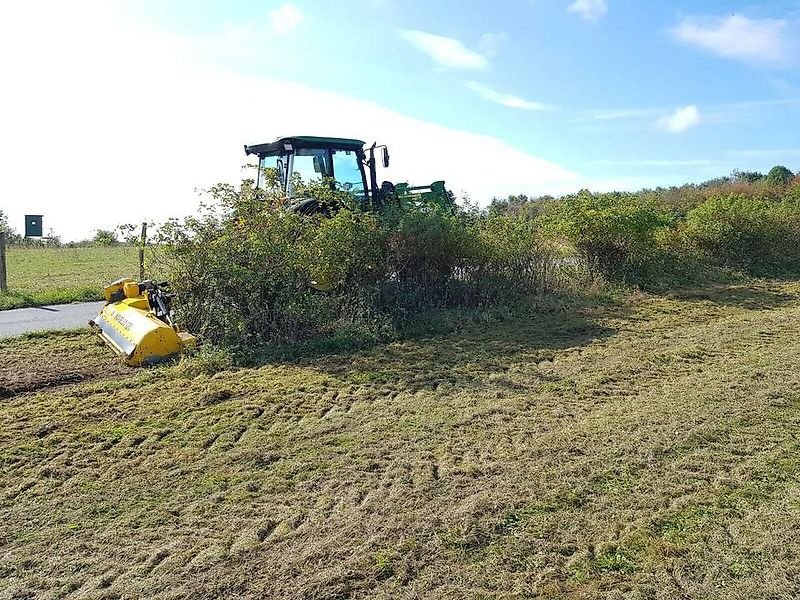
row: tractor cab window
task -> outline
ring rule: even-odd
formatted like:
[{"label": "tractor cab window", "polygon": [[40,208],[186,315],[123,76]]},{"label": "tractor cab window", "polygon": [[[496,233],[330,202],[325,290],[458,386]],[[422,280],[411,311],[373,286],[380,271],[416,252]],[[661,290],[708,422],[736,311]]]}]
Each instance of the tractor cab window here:
[{"label": "tractor cab window", "polygon": [[333,164],[333,171],[337,189],[348,192],[356,198],[363,199],[365,195],[363,175],[356,152],[348,150],[336,150],[332,152]]},{"label": "tractor cab window", "polygon": [[265,156],[260,158],[258,167],[259,171],[257,177],[258,187],[264,187],[267,174],[266,175],[265,170],[275,170],[277,176],[278,161],[279,157],[275,156]]},{"label": "tractor cab window", "polygon": [[298,149],[295,154],[293,162],[293,172],[299,175],[304,183],[308,183],[314,180],[320,180],[324,177],[330,177],[332,173],[328,150],[312,149]]}]

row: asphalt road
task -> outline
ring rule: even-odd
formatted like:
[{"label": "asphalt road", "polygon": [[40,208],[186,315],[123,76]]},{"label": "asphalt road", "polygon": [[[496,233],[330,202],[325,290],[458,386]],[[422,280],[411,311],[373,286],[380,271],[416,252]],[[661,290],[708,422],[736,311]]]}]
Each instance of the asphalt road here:
[{"label": "asphalt road", "polygon": [[36,331],[65,330],[88,326],[88,321],[98,314],[105,302],[94,302],[58,305],[0,311],[0,338],[17,336],[26,333]]}]

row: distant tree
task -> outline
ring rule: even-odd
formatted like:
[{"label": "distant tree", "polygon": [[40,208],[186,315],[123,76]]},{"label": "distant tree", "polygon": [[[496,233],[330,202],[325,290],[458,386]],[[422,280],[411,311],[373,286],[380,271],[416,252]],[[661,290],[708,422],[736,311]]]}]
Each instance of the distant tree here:
[{"label": "distant tree", "polygon": [[787,184],[795,175],[786,166],[779,165],[772,168],[769,172],[766,179],[770,184],[781,185]]},{"label": "distant tree", "polygon": [[6,243],[10,245],[19,245],[23,240],[22,236],[13,229],[8,222],[8,218],[4,211],[0,210],[0,232],[6,233]]},{"label": "distant tree", "polygon": [[732,176],[723,176],[712,179],[706,181],[701,183],[695,187],[704,188],[715,187],[730,183],[734,180]]},{"label": "distant tree", "polygon": [[529,218],[534,218],[543,212],[546,203],[555,199],[551,196],[531,197],[525,194],[512,195],[505,198],[493,198],[488,208],[488,214],[493,215],[522,216]]},{"label": "distant tree", "polygon": [[518,215],[525,212],[527,207],[530,202],[530,198],[525,194],[521,194],[515,195],[513,194],[508,196],[507,200],[508,206],[507,212],[511,215]]},{"label": "distant tree", "polygon": [[93,244],[97,246],[110,246],[118,244],[118,239],[113,231],[105,230],[100,229],[96,231],[94,238],[92,240]]},{"label": "distant tree", "polygon": [[731,176],[734,181],[741,182],[754,183],[762,180],[766,177],[762,173],[754,171],[746,171],[734,170]]},{"label": "distant tree", "polygon": [[127,223],[117,226],[117,229],[121,238],[124,243],[134,245],[140,242],[140,235],[137,231],[138,227],[134,224]]},{"label": "distant tree", "polygon": [[0,210],[0,231],[9,235],[12,233],[10,226],[8,223],[8,219],[4,211]]},{"label": "distant tree", "polygon": [[509,204],[508,199],[500,199],[496,197],[493,197],[488,207],[488,213],[491,215],[504,215],[508,214]]},{"label": "distant tree", "polygon": [[48,234],[45,239],[48,246],[62,247],[62,243],[61,236],[55,233],[54,229],[50,228],[48,230]]}]

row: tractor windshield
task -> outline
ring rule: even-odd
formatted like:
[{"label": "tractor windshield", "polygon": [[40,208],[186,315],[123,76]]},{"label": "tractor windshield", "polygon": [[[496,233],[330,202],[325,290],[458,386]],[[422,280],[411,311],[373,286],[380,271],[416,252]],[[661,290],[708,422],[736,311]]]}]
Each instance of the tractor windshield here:
[{"label": "tractor windshield", "polygon": [[337,189],[345,191],[349,193],[358,199],[363,199],[365,195],[364,180],[361,167],[356,153],[349,150],[334,150],[332,153],[334,177]]},{"label": "tractor windshield", "polygon": [[[299,148],[294,151],[290,151],[277,155],[266,155],[261,157],[259,163],[259,182],[263,181],[263,170],[269,168],[276,169],[284,191],[290,198],[303,191],[292,189],[297,179],[304,184],[329,178],[338,190],[346,192],[358,200],[364,200],[366,196],[366,183],[364,171],[361,160],[364,156],[355,150],[308,148]],[[284,175],[290,171],[292,176],[287,180]]]}]

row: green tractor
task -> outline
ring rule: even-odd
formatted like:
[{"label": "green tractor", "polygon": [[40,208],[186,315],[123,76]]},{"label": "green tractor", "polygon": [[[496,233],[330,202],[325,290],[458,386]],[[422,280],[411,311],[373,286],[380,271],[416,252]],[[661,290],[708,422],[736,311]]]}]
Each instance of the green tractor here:
[{"label": "green tractor", "polygon": [[249,156],[257,156],[259,160],[257,186],[261,186],[265,169],[275,169],[287,202],[287,209],[304,215],[329,214],[329,208],[314,198],[302,197],[294,188],[298,176],[306,182],[316,179],[328,180],[334,189],[350,194],[363,210],[381,210],[389,205],[410,208],[432,207],[451,211],[454,206],[451,194],[446,190],[444,181],[437,181],[427,186],[411,187],[406,183],[393,184],[385,181],[378,187],[376,151],[380,150],[383,168],[389,167],[389,155],[387,147],[375,144],[365,149],[365,142],[354,139],[305,136],[280,138],[270,143],[245,146],[245,153]]}]

